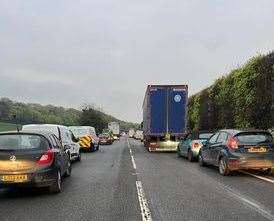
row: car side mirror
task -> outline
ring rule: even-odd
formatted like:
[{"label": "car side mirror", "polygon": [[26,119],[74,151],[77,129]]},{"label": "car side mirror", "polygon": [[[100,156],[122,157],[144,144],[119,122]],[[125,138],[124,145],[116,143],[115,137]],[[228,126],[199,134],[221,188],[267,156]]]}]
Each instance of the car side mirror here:
[{"label": "car side mirror", "polygon": [[207,146],[209,143],[209,141],[205,140],[207,141],[202,141],[203,146]]},{"label": "car side mirror", "polygon": [[71,149],[70,148],[70,146],[68,145],[64,145],[64,149],[67,150]]}]

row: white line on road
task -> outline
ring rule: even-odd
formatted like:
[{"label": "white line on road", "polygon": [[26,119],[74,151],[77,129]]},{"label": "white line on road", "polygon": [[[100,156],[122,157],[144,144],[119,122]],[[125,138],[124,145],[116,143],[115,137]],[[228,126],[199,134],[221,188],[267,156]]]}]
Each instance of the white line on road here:
[{"label": "white line on road", "polygon": [[248,172],[242,171],[240,172],[251,176],[259,179],[262,180],[269,182],[274,184],[274,180],[261,176],[250,173]]},{"label": "white line on road", "polygon": [[135,161],[133,156],[131,156],[132,164],[133,164],[133,168],[136,170],[137,169]]},{"label": "white line on road", "polygon": [[152,221],[151,213],[149,208],[147,200],[145,196],[141,181],[136,181],[136,185],[139,201],[141,210],[142,220],[145,221]]},{"label": "white line on road", "polygon": [[232,196],[240,202],[241,202],[250,208],[256,211],[261,214],[261,215],[267,219],[272,221],[274,220],[274,216],[271,212],[271,211],[267,209],[263,206],[251,199],[249,199],[246,197],[227,186],[220,184],[224,190],[226,190],[229,194],[227,195]]},{"label": "white line on road", "polygon": [[131,148],[128,139],[127,142],[130,154],[133,167],[135,170],[137,169],[135,161]]},{"label": "white line on road", "polygon": [[[136,182],[136,186],[137,190],[138,198],[140,206],[142,218],[142,221],[152,221],[151,213],[149,207],[148,202],[145,196],[145,193],[143,189],[141,181],[137,180]],[[133,154],[131,147],[129,143],[129,141],[127,138],[127,142],[131,158],[133,166],[133,167],[136,173],[136,165]],[[136,174],[137,176],[137,173]]]}]

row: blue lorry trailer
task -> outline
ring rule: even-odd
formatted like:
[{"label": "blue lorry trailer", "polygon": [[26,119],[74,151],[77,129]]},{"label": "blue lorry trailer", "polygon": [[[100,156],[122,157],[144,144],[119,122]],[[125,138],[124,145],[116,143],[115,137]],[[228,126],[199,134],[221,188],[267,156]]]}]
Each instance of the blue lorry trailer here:
[{"label": "blue lorry trailer", "polygon": [[150,151],[177,151],[177,147],[180,139],[186,132],[187,114],[188,86],[186,85],[148,85],[145,96],[143,104],[143,124],[144,140],[144,144],[148,149]]}]

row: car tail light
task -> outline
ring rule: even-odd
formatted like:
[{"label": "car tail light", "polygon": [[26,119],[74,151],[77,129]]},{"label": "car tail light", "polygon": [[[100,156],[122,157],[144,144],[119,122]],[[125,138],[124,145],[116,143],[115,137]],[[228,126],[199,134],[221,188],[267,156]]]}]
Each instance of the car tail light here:
[{"label": "car tail light", "polygon": [[153,142],[149,144],[149,148],[154,149],[158,148],[159,146],[157,143]]},{"label": "car tail light", "polygon": [[230,138],[229,139],[227,145],[230,149],[234,149],[232,150],[238,149],[238,140],[236,138],[232,137]]},{"label": "car tail light", "polygon": [[50,165],[53,161],[54,157],[54,153],[53,150],[50,149],[46,151],[41,157],[38,162],[39,165]]},{"label": "car tail light", "polygon": [[201,146],[201,144],[197,141],[193,141],[192,146],[192,148],[197,149],[195,148],[200,148]]}]

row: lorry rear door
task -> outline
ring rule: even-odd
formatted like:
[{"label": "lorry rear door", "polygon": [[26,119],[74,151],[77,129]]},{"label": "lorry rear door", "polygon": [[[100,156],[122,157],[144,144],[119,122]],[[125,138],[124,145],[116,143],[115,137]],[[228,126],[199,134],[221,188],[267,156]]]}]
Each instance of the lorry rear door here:
[{"label": "lorry rear door", "polygon": [[187,90],[184,88],[171,88],[169,92],[169,106],[168,104],[169,110],[168,118],[169,124],[168,123],[169,129],[168,127],[169,131],[171,134],[181,134],[185,132],[186,126],[186,115],[187,95]]},{"label": "lorry rear door", "polygon": [[151,116],[150,123],[150,133],[157,134],[164,134],[166,131],[166,126],[167,122],[166,118],[167,110],[166,106],[167,104],[167,90],[164,88],[154,88],[150,90],[150,103],[151,111],[150,118]]}]

